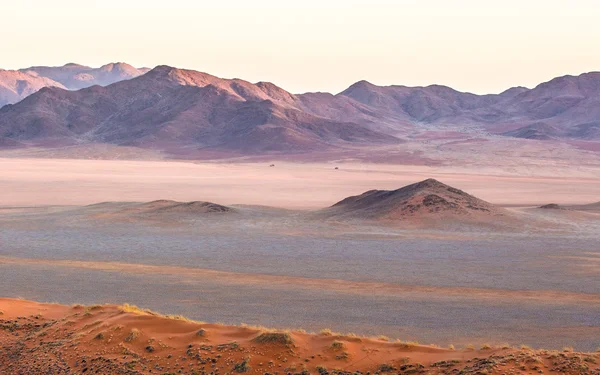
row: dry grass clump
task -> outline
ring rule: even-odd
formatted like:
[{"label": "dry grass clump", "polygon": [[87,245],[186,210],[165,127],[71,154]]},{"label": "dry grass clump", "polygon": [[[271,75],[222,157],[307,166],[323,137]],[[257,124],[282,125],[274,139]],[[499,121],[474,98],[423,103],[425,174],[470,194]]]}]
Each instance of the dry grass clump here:
[{"label": "dry grass clump", "polygon": [[475,350],[475,346],[473,344],[469,344],[464,347],[468,350]]},{"label": "dry grass clump", "polygon": [[378,338],[376,339],[384,341],[388,341],[390,340],[389,337],[388,337],[384,335],[380,335],[376,337]]},{"label": "dry grass clump", "polygon": [[1,309],[0,311],[0,315],[4,315],[4,313]]},{"label": "dry grass clump", "polygon": [[523,344],[520,347],[521,350],[532,350],[532,348],[530,346]]},{"label": "dry grass clump", "polygon": [[333,334],[333,333],[330,328],[326,328],[319,331],[320,336],[321,335],[326,336],[332,336]]},{"label": "dry grass clump", "polygon": [[188,322],[200,324],[205,324],[205,322],[198,321],[190,319],[182,315],[164,315],[160,313],[152,311],[153,310],[141,308],[135,305],[131,305],[127,303],[119,306],[118,307],[121,312],[130,313],[141,315],[150,315],[175,320]]},{"label": "dry grass clump", "polygon": [[182,321],[200,324],[205,324],[205,322],[198,321],[191,319],[188,318],[182,315],[163,315],[153,312],[152,313],[158,316],[162,316],[162,317],[174,320]]},{"label": "dry grass clump", "polygon": [[125,304],[118,306],[118,307],[121,312],[138,314],[143,315],[151,315],[158,316],[161,314],[158,314],[148,309],[144,309],[137,306],[136,305],[132,305],[125,303]]},{"label": "dry grass clump", "polygon": [[258,343],[264,344],[269,343],[285,345],[289,345],[293,344],[293,340],[290,334],[286,332],[263,332],[252,340]]},{"label": "dry grass clump", "polygon": [[128,335],[125,339],[126,342],[131,342],[138,338],[140,334],[140,332],[138,329],[132,328],[134,329],[131,329]]},{"label": "dry grass clump", "polygon": [[405,342],[399,339],[395,342],[395,345],[399,347],[404,349],[408,349],[413,348],[419,345],[419,343],[415,341],[407,341]]},{"label": "dry grass clump", "polygon": [[481,350],[490,350],[492,349],[491,345],[486,343],[487,344],[483,344],[480,349]]},{"label": "dry grass clump", "polygon": [[449,344],[448,349],[453,350],[455,350],[455,346],[453,344]]},{"label": "dry grass clump", "polygon": [[573,352],[574,350],[574,348],[572,347],[563,347],[563,352]]}]

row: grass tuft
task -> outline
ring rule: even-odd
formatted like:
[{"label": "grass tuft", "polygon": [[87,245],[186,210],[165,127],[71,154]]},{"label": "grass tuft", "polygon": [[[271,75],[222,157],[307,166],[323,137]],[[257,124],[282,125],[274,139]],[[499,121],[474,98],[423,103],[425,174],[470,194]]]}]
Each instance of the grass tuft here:
[{"label": "grass tuft", "polygon": [[264,344],[269,343],[285,345],[289,345],[293,344],[293,340],[290,334],[286,332],[264,332],[259,335],[252,340],[255,342]]}]

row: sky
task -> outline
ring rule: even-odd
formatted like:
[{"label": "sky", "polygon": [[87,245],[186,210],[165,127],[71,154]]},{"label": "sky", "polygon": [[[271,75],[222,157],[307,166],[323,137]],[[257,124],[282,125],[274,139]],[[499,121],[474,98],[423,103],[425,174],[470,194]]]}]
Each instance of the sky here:
[{"label": "sky", "polygon": [[355,82],[364,79],[379,85],[399,84],[411,86],[443,84],[459,90],[477,93],[497,93],[513,86],[531,87],[557,76],[600,70],[600,28],[597,23],[600,7],[599,0],[394,0],[218,0],[93,0],[21,0],[2,2],[0,68],[15,69],[36,65],[61,65],[72,62],[93,66],[122,61],[140,67],[152,67],[163,64],[202,71],[226,78],[241,78],[252,82],[270,81],[294,93],[318,91],[339,92]]}]

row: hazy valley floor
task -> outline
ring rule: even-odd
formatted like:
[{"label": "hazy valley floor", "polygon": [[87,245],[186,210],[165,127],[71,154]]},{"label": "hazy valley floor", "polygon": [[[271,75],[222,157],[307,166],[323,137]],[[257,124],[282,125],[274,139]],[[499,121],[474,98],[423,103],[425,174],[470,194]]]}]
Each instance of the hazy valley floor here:
[{"label": "hazy valley floor", "polygon": [[279,328],[296,327],[317,331],[323,328],[369,335],[379,334],[426,343],[462,345],[505,342],[551,348],[573,346],[579,350],[596,350],[600,333],[600,253],[598,249],[600,218],[592,214],[573,217],[537,209],[514,209],[521,217],[544,221],[542,226],[525,226],[516,231],[491,231],[467,227],[456,230],[414,230],[363,223],[324,222],[303,211],[238,206],[236,214],[219,214],[183,220],[119,220],[97,214],[113,208],[114,204],[86,207],[7,208],[0,210],[0,286],[4,296],[65,303],[133,303],[166,313],[183,314],[195,319],[212,322],[260,324]]}]

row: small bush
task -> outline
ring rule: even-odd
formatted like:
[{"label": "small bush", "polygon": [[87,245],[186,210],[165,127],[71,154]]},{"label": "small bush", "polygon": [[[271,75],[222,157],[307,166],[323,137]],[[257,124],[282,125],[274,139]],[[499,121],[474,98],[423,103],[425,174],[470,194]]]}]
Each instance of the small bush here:
[{"label": "small bush", "polygon": [[487,344],[483,344],[480,349],[483,350],[490,350],[492,349],[491,345],[490,345],[486,343]]},{"label": "small bush", "polygon": [[206,330],[201,328],[202,329],[199,329],[196,333],[196,335],[202,337],[206,336]]},{"label": "small bush", "polygon": [[455,350],[455,346],[453,344],[449,344],[448,348],[451,350]]},{"label": "small bush", "polygon": [[328,372],[327,368],[323,366],[320,366],[320,365],[316,367],[316,371],[317,370],[319,374],[324,375],[322,374],[327,374]]},{"label": "small bush", "polygon": [[147,345],[149,346],[146,346],[145,350],[150,353],[154,352],[155,350],[155,348],[151,345]]},{"label": "small bush", "polygon": [[98,333],[95,337],[95,339],[100,340],[104,339],[104,337],[105,337],[103,333]]},{"label": "small bush", "polygon": [[333,341],[331,345],[330,344],[331,349],[338,350],[344,349],[345,345],[343,342],[336,340],[334,341]]},{"label": "small bush", "polygon": [[128,335],[125,339],[126,342],[131,342],[138,338],[140,334],[140,332],[139,330],[134,328],[134,329],[131,330]]},{"label": "small bush", "polygon": [[563,352],[573,352],[574,350],[574,348],[572,347],[563,347]]}]

